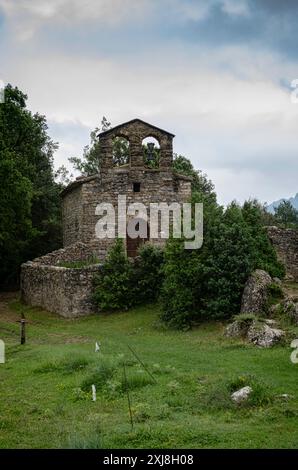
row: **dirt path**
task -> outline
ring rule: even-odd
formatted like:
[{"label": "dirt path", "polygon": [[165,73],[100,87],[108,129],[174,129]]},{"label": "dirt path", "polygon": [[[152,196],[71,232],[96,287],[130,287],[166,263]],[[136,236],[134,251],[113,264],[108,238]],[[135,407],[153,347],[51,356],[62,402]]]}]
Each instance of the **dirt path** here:
[{"label": "dirt path", "polygon": [[19,320],[20,320],[20,315],[10,309],[9,304],[12,300],[17,300],[19,296],[19,292],[1,292],[0,295],[0,321],[10,322],[14,323]]}]

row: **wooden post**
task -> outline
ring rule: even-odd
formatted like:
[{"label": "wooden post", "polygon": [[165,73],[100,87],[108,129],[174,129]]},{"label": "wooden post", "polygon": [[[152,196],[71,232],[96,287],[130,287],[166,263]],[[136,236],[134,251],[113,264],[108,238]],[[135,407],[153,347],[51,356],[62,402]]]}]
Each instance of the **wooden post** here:
[{"label": "wooden post", "polygon": [[25,324],[25,322],[26,324],[25,319],[22,318],[20,322],[21,326],[21,345],[25,344],[26,340]]}]

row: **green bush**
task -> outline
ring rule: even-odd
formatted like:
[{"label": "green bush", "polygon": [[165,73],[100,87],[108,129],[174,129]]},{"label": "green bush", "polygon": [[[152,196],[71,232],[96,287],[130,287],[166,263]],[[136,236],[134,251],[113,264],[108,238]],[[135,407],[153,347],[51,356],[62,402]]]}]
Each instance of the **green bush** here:
[{"label": "green bush", "polygon": [[146,244],[140,248],[138,257],[133,261],[129,261],[125,253],[123,241],[118,239],[109,252],[106,260],[99,275],[96,276],[94,281],[95,289],[93,298],[95,303],[101,311],[126,310],[135,305],[155,301],[159,294],[162,283],[163,275],[162,267],[163,261],[163,251],[149,244]]},{"label": "green bush", "polygon": [[258,268],[267,270],[271,276],[283,277],[284,269],[277,259],[275,252],[262,225],[262,213],[257,201],[247,201],[242,208],[237,203],[233,202],[224,210],[217,204],[215,199],[202,194],[195,194],[192,202],[204,202],[204,242],[201,249],[192,251],[184,249],[184,239],[169,240],[165,252],[165,260],[164,271],[165,279],[162,290],[162,310],[161,318],[167,325],[182,328],[186,328],[199,321],[213,319],[230,318],[239,313],[241,305],[241,299],[245,282],[252,271]]},{"label": "green bush", "polygon": [[95,277],[94,281],[95,289],[93,297],[95,304],[103,311],[109,311],[122,309],[127,310],[134,304],[133,279],[133,268],[126,255],[124,248],[123,242],[121,239],[117,239],[115,244],[108,253],[106,261],[103,266],[100,274]]},{"label": "green bush", "polygon": [[147,303],[155,301],[158,298],[163,280],[163,273],[162,268],[164,259],[164,255],[162,250],[153,246],[152,244],[146,243],[139,250],[133,269],[133,273],[135,285],[135,299],[136,303]]}]

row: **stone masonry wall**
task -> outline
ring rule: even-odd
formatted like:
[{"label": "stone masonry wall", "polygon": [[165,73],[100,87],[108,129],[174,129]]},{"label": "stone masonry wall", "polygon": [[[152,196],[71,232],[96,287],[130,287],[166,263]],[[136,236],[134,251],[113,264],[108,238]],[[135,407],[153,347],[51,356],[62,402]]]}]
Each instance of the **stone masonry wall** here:
[{"label": "stone masonry wall", "polygon": [[94,275],[100,272],[100,265],[92,265],[79,268],[67,268],[58,266],[59,262],[87,260],[93,253],[88,246],[78,243],[65,249],[58,250],[47,255],[28,262],[23,264],[21,268],[21,296],[23,301],[28,305],[41,307],[52,312],[59,314],[67,318],[77,317],[87,315],[95,311],[92,301],[92,284]]},{"label": "stone masonry wall", "polygon": [[298,282],[298,230],[292,229],[283,229],[273,226],[267,228],[269,237],[272,243],[276,250],[278,257],[284,264],[286,268],[287,276],[289,279],[293,279]]},{"label": "stone masonry wall", "polygon": [[81,240],[81,235],[80,237],[82,222],[82,216],[81,193],[81,186],[80,185],[73,187],[73,190],[68,194],[67,205],[62,204],[63,231],[63,240],[64,246],[69,245],[76,242]]}]

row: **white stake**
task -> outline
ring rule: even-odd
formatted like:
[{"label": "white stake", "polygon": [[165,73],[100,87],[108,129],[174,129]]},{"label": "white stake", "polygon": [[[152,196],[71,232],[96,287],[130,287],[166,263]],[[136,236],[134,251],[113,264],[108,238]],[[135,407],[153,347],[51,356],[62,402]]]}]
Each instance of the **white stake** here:
[{"label": "white stake", "polygon": [[95,345],[95,352],[99,352],[100,350],[100,346],[101,346],[100,342],[96,342]]},{"label": "white stake", "polygon": [[96,388],[94,384],[92,386],[92,400],[95,401],[96,401]]}]

